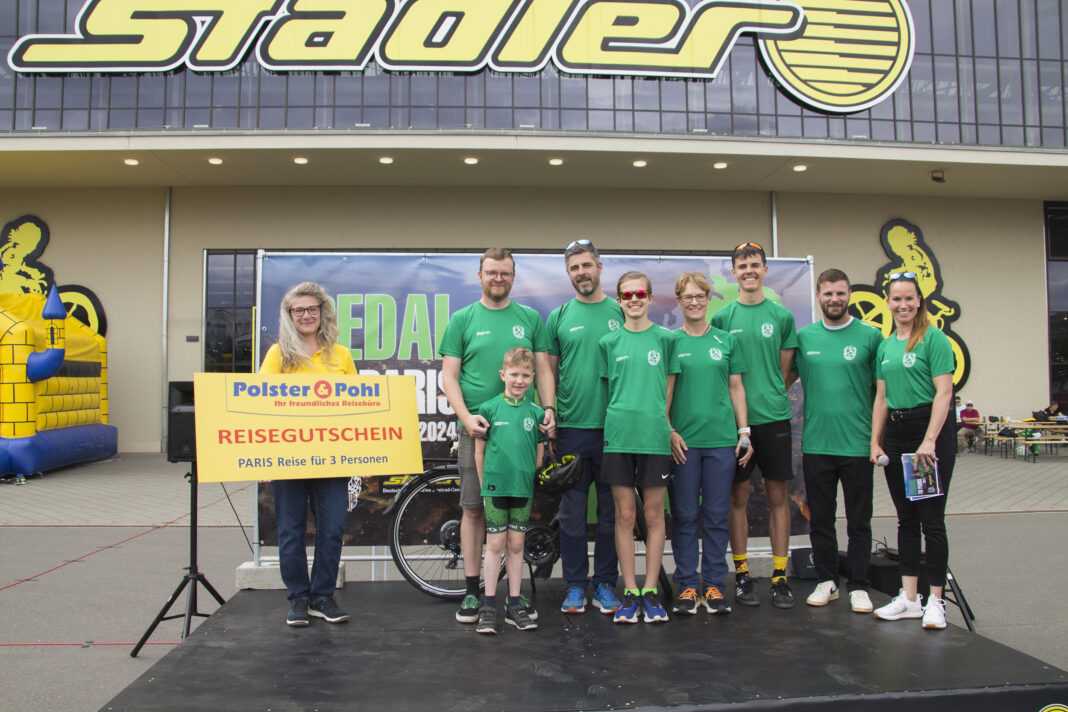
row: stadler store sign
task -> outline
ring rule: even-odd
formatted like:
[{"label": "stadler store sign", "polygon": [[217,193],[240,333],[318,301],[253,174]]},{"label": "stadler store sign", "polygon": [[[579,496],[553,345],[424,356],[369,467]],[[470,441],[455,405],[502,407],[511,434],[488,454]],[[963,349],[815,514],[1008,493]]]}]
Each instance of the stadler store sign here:
[{"label": "stadler store sign", "polygon": [[80,9],[75,34],[33,34],[20,37],[7,55],[11,68],[24,73],[104,72],[147,73],[187,68],[201,73],[234,70],[252,50],[261,66],[273,71],[362,71],[372,59],[385,70],[411,72],[539,72],[551,61],[561,73],[702,79],[715,78],[741,33],[755,34],[766,64],[784,89],[802,103],[824,111],[846,113],[866,109],[888,97],[908,73],[914,50],[913,20],[903,0],[705,0],[691,5],[679,0],[294,0],[90,0]]}]

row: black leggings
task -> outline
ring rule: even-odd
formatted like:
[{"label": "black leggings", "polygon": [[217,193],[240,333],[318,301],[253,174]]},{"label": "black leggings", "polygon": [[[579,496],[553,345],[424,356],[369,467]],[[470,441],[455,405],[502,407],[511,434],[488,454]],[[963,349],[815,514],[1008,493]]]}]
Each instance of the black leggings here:
[{"label": "black leggings", "polygon": [[926,549],[926,563],[927,579],[930,586],[944,587],[948,562],[948,541],[945,524],[945,512],[949,486],[955,463],[956,442],[954,420],[947,417],[936,439],[935,450],[942,496],[913,501],[906,498],[901,454],[913,453],[922,442],[930,420],[930,407],[913,409],[896,419],[888,416],[883,449],[889,458],[889,463],[884,469],[887,485],[898,513],[898,544],[901,575],[906,576],[918,576],[920,571],[921,547],[921,529]]}]

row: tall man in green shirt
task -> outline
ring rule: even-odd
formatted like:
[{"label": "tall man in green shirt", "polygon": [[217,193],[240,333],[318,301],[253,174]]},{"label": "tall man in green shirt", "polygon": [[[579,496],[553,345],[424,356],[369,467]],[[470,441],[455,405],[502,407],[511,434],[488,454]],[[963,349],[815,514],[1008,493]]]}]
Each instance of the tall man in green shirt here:
[{"label": "tall man in green shirt", "polygon": [[509,299],[515,276],[515,262],[509,250],[490,247],[481,257],[478,277],[483,292],[480,300],[452,314],[439,349],[442,360],[442,385],[447,398],[463,427],[459,429],[458,465],[461,483],[460,503],[463,510],[460,533],[467,592],[455,617],[461,623],[477,623],[480,605],[478,597],[483,544],[485,537],[485,518],[478,475],[475,467],[473,438],[485,436],[489,423],[478,411],[478,406],[505,390],[499,372],[504,354],[514,346],[526,347],[535,353],[535,382],[540,402],[546,404],[545,429],[551,431],[555,425],[554,407],[555,385],[548,357],[548,341],[539,313]]},{"label": "tall man in green shirt", "polygon": [[793,608],[794,598],[786,577],[790,528],[790,515],[787,491],[788,481],[793,478],[792,459],[791,409],[786,387],[797,341],[794,318],[790,311],[764,297],[763,285],[768,269],[763,248],[755,243],[747,242],[736,247],[732,255],[732,273],[739,285],[739,298],[713,314],[711,324],[734,335],[740,343],[746,369],[742,377],[746,393],[746,402],[754,457],[744,466],[739,464],[732,489],[728,525],[732,554],[736,568],[735,600],[741,605],[759,606],[747,562],[748,520],[747,511],[752,471],[758,465],[763,477],[769,508],[769,529],[773,558],[771,596],[773,605],[780,608]]},{"label": "tall man in green shirt", "polygon": [[587,534],[588,497],[591,483],[596,487],[597,521],[594,546],[593,587],[592,604],[604,614],[614,613],[621,605],[614,592],[617,576],[617,561],[614,530],[615,512],[611,486],[601,480],[604,439],[604,423],[608,400],[607,385],[599,376],[597,366],[599,338],[623,326],[624,316],[618,301],[606,297],[600,282],[602,266],[597,249],[589,239],[572,241],[564,250],[565,265],[576,296],[550,313],[545,325],[550,342],[549,363],[559,373],[557,435],[562,451],[578,456],[583,462],[582,477],[576,486],[562,495],[558,514],[562,573],[568,589],[560,609],[566,613],[584,613],[590,574]]},{"label": "tall man in green shirt", "polygon": [[852,317],[848,311],[851,289],[847,274],[834,268],[823,271],[817,279],[816,295],[823,315],[822,319],[799,330],[795,365],[805,392],[802,450],[806,496],[811,515],[810,534],[814,565],[820,582],[805,602],[814,606],[823,606],[839,597],[838,550],[835,523],[838,482],[842,484],[847,522],[849,575],[848,588],[852,611],[869,614],[873,609],[869,594],[868,570],[870,561],[873,482],[873,465],[870,460],[871,419],[878,348],[883,339],[880,330]]}]

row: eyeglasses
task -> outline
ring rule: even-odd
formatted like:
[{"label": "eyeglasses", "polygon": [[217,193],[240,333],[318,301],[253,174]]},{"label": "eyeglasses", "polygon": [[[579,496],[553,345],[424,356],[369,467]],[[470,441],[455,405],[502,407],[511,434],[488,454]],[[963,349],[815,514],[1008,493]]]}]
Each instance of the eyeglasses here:
[{"label": "eyeglasses", "polygon": [[494,271],[484,271],[483,274],[490,279],[493,280],[499,279],[506,280],[510,279],[514,277],[514,272],[504,272]]},{"label": "eyeglasses", "polygon": [[565,248],[565,252],[569,251],[577,247],[584,247],[592,245],[592,242],[588,239],[580,239],[570,242]]},{"label": "eyeglasses", "polygon": [[322,307],[318,306],[312,306],[304,308],[303,307],[291,308],[290,312],[293,317],[300,318],[306,314],[313,317],[318,316]]},{"label": "eyeglasses", "polygon": [[631,298],[642,300],[651,296],[651,292],[643,289],[630,291],[624,291],[619,294],[619,298],[625,301],[633,299]]},{"label": "eyeglasses", "polygon": [[765,249],[760,245],[753,242],[745,242],[740,244],[734,248],[734,252],[737,252],[746,248],[751,247],[763,253]]},{"label": "eyeglasses", "polygon": [[695,295],[676,295],[679,301],[686,304],[695,303],[699,304],[708,301],[708,295],[704,294],[697,294]]},{"label": "eyeglasses", "polygon": [[916,273],[912,272],[894,272],[889,275],[889,281],[895,281],[901,279],[911,280],[915,281],[917,277]]}]

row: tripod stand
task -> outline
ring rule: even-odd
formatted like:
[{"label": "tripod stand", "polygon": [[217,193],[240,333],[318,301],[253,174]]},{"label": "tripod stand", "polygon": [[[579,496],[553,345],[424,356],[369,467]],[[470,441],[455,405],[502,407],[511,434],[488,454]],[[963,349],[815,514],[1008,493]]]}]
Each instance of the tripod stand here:
[{"label": "tripod stand", "polygon": [[[198,544],[197,535],[198,513],[197,509],[198,497],[197,463],[193,459],[190,472],[186,476],[190,482],[190,541],[189,548],[190,562],[180,583],[131,652],[130,656],[135,658],[161,621],[184,618],[181,641],[189,635],[192,616],[208,617],[210,614],[199,612],[197,601],[197,584],[203,585],[221,606],[226,602],[207,580],[203,573],[199,571],[197,562]],[[181,593],[188,586],[185,614],[166,615]]]}]

